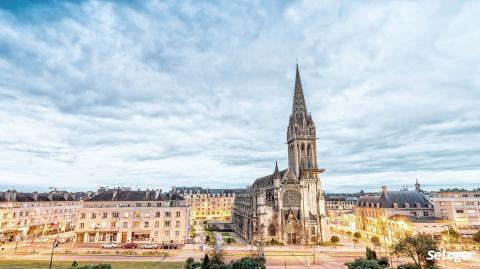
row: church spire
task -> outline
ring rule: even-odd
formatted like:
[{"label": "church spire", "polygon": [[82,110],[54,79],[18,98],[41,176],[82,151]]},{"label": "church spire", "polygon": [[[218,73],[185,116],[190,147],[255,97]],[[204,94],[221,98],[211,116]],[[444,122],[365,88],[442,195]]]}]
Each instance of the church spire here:
[{"label": "church spire", "polygon": [[296,75],[294,93],[293,103],[292,110],[292,115],[305,114],[307,113],[307,110],[304,96],[299,72],[298,63],[296,65]]}]

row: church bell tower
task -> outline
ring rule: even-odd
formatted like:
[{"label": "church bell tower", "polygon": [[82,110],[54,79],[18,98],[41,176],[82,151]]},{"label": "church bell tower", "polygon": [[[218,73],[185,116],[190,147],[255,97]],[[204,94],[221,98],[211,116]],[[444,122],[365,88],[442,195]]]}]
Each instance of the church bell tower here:
[{"label": "church bell tower", "polygon": [[287,134],[288,150],[288,157],[289,169],[298,177],[302,169],[317,169],[316,134],[315,126],[310,114],[307,109],[300,78],[298,63],[296,69],[296,75],[292,111],[290,116]]}]

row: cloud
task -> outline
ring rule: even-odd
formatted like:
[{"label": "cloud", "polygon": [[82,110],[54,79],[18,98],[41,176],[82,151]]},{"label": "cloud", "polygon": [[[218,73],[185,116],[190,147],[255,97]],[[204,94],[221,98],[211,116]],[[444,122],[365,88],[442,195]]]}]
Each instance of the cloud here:
[{"label": "cloud", "polygon": [[166,188],[172,185],[243,186],[272,171],[276,160],[286,167],[286,129],[293,91],[294,61],[298,57],[308,106],[317,126],[319,163],[328,170],[322,179],[326,190],[351,190],[353,185],[369,186],[413,184],[415,177],[427,184],[476,184],[480,171],[480,118],[479,63],[474,56],[479,54],[480,31],[475,27],[480,4],[473,2],[370,2],[300,1],[280,3],[273,1],[239,3],[187,2],[179,3],[152,1],[132,4],[120,2],[84,1],[2,7],[0,13],[0,184],[7,186],[53,186],[93,189],[100,185],[122,185]]}]

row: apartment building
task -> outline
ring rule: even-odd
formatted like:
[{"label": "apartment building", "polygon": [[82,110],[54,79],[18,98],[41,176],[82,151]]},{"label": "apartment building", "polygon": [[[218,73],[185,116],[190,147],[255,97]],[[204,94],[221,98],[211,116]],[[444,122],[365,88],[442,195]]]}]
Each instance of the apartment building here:
[{"label": "apartment building", "polygon": [[77,211],[80,207],[81,201],[85,194],[83,193],[71,193],[64,191],[54,191],[42,193],[36,192],[18,192],[14,190],[9,190],[5,192],[0,192],[0,241],[12,241],[16,238],[24,238],[28,236],[35,236],[56,233],[74,229],[75,219]]},{"label": "apartment building", "polygon": [[75,232],[75,243],[92,243],[115,242],[120,243],[135,242],[142,243],[151,242],[184,244],[189,237],[191,214],[191,210],[183,197],[175,192],[164,192],[157,190],[134,191],[122,188],[114,189],[101,189],[84,200],[82,206],[79,210]]},{"label": "apartment building", "polygon": [[433,199],[435,210],[435,215],[440,218],[451,221],[457,230],[465,236],[470,236],[480,230],[480,188],[472,190],[458,189],[452,189],[440,190]]},{"label": "apartment building", "polygon": [[234,204],[235,194],[238,190],[236,189],[207,189],[200,187],[173,187],[173,191],[181,195],[185,198],[187,204],[192,207],[192,219],[199,221],[205,220],[224,221],[232,221],[232,212]]}]

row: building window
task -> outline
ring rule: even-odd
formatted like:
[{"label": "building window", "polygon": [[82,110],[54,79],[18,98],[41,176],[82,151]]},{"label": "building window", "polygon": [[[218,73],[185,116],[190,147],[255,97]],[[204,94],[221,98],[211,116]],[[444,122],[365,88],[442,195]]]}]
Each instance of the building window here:
[{"label": "building window", "polygon": [[149,222],[145,222],[144,224],[144,228],[149,228]]},{"label": "building window", "polygon": [[140,212],[134,212],[134,217],[136,218],[140,218]]},{"label": "building window", "polygon": [[154,231],[154,237],[158,237],[159,236],[159,232],[158,231]]},{"label": "building window", "polygon": [[80,223],[80,229],[84,229],[85,224],[84,223]]},{"label": "building window", "polygon": [[112,215],[113,218],[118,218],[119,217],[119,213],[117,212],[113,212]]},{"label": "building window", "polygon": [[180,221],[176,221],[176,226],[177,228],[180,227]]},{"label": "building window", "polygon": [[86,213],[81,213],[81,214],[80,218],[83,219],[85,219],[86,215]]},{"label": "building window", "polygon": [[398,204],[396,203],[394,203],[393,206],[394,208],[398,208]]},{"label": "building window", "polygon": [[96,218],[96,213],[92,213],[92,214],[91,218],[94,219]]},{"label": "building window", "polygon": [[165,221],[164,224],[165,227],[169,227],[170,225],[170,221]]},{"label": "building window", "polygon": [[463,214],[464,212],[464,210],[456,210],[456,213]]},{"label": "building window", "polygon": [[165,217],[171,217],[171,213],[167,211],[166,213],[165,211]]},{"label": "building window", "polygon": [[102,217],[103,219],[107,218],[108,214],[106,212],[102,214],[104,215]]},{"label": "building window", "polygon": [[136,207],[142,207],[142,203],[136,203]]},{"label": "building window", "polygon": [[155,224],[154,224],[157,229],[159,226],[159,221],[155,221]]},{"label": "building window", "polygon": [[169,236],[170,234],[170,232],[169,231],[165,231],[164,234],[165,236]]},{"label": "building window", "polygon": [[175,236],[178,237],[180,236],[180,232],[179,231],[175,231]]},{"label": "building window", "polygon": [[116,222],[111,222],[111,227],[114,228],[116,227]]},{"label": "building window", "polygon": [[424,211],[423,214],[423,216],[429,216],[429,215],[428,211]]},{"label": "building window", "polygon": [[140,226],[140,222],[136,221],[132,223],[132,228],[134,229],[138,229]]},{"label": "building window", "polygon": [[162,217],[161,216],[161,212],[156,212],[156,218]]},{"label": "building window", "polygon": [[180,217],[181,216],[181,212],[177,211],[176,213],[176,217]]},{"label": "building window", "polygon": [[128,222],[123,222],[123,228],[128,228]]}]

